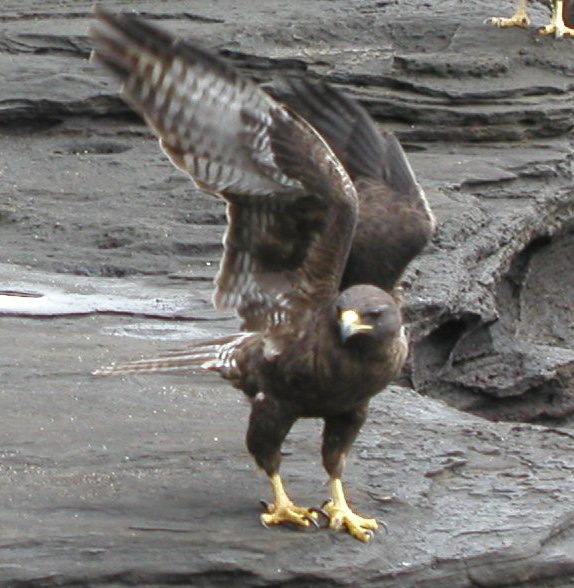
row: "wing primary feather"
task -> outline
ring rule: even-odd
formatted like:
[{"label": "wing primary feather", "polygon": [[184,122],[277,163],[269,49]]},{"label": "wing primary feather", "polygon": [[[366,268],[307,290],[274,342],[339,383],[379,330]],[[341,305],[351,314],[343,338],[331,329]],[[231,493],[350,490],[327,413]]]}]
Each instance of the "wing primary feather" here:
[{"label": "wing primary feather", "polygon": [[323,82],[313,81],[301,78],[287,78],[287,83],[296,98],[293,105],[325,139],[346,168],[353,179],[362,176],[382,180],[399,193],[417,195],[420,189],[410,165],[399,142],[392,133],[379,131],[370,116],[360,104],[347,96],[334,87]]},{"label": "wing primary feather", "polygon": [[[314,82],[301,78],[288,78],[287,83],[295,97],[294,108],[310,122],[325,139],[354,178],[358,175],[380,178],[381,170],[380,159],[381,143],[379,133],[364,110],[335,88],[322,82]],[[353,142],[357,137],[358,128],[361,129],[360,144]],[[361,154],[356,153],[360,150]]]},{"label": "wing primary feather", "polygon": [[[189,40],[179,39],[130,13],[114,15],[97,6],[95,14],[96,20],[89,30],[94,42],[93,58],[108,67],[120,80],[124,97],[145,119],[159,137],[161,146],[175,165],[192,176],[202,188],[224,196],[231,194],[253,197],[301,191],[297,181],[286,178],[275,165],[265,138],[267,128],[271,121],[269,111],[279,106],[250,79],[244,77],[222,58]],[[257,123],[254,129],[245,129],[245,111],[256,113]]]}]

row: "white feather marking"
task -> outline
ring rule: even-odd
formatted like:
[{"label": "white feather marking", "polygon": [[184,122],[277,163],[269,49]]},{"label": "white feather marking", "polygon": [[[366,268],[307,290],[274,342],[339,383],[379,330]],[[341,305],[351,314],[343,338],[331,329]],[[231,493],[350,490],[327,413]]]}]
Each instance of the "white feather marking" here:
[{"label": "white feather marking", "polygon": [[179,95],[179,87],[177,83],[173,83],[173,75],[169,73],[164,80],[164,84],[169,77],[172,93],[172,98],[167,105],[167,109],[164,115],[164,125],[165,129],[169,130],[173,129],[175,119],[179,117],[183,107],[183,103]]},{"label": "white feather marking", "polygon": [[164,71],[163,65],[161,61],[156,61],[153,65],[150,76],[151,84],[155,86],[159,86],[160,79]]},{"label": "white feather marking", "polygon": [[185,72],[185,66],[183,61],[180,57],[175,57],[172,61],[172,68],[174,76],[176,77],[178,81],[181,81],[184,76]]},{"label": "white feather marking", "polygon": [[163,85],[155,88],[154,104],[154,108],[158,111],[164,110],[164,106],[167,99],[167,92]]}]

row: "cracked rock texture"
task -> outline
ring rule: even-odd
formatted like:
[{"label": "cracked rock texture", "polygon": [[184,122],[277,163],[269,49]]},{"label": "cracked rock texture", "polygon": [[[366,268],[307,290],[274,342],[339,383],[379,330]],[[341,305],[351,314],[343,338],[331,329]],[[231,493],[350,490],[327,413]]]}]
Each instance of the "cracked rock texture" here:
[{"label": "cracked rock texture", "polygon": [[[501,31],[482,23],[490,16],[510,16],[515,0],[265,1],[227,0],[211,3],[188,0],[102,2],[110,9],[136,9],[162,25],[216,49],[281,98],[283,75],[305,72],[340,85],[363,102],[379,123],[399,135],[440,223],[434,241],[405,275],[406,314],[413,344],[410,364],[399,384],[378,395],[345,473],[349,491],[357,510],[385,521],[389,529],[365,547],[343,534],[261,528],[258,498],[268,499],[268,487],[242,445],[248,409],[241,395],[215,378],[180,375],[102,379],[89,374],[100,365],[180,347],[190,338],[234,331],[237,321],[210,308],[211,283],[220,255],[225,216],[221,201],[199,192],[161,156],[154,136],[117,96],[117,84],[88,62],[91,0],[4,0],[0,7],[0,467],[0,586],[124,585],[462,587],[574,587],[574,188],[573,183],[574,41],[539,38],[534,29]],[[297,501],[318,506],[327,495],[319,452],[320,423],[299,422],[286,443],[285,477]],[[543,4],[530,3],[533,24],[546,25],[550,13]]]}]

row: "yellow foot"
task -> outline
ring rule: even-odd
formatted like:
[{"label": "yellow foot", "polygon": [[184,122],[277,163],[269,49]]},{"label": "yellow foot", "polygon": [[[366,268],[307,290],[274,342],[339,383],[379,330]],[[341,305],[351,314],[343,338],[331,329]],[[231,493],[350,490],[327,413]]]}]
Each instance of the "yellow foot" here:
[{"label": "yellow foot", "polygon": [[321,512],[325,514],[329,520],[329,529],[338,530],[344,527],[352,536],[361,541],[366,542],[371,540],[378,525],[376,519],[365,518],[353,513],[347,503],[344,493],[341,480],[333,477],[330,481],[330,488],[332,499],[326,502],[323,506]]},{"label": "yellow foot", "polygon": [[574,37],[574,29],[568,27],[564,25],[560,26],[560,25],[549,24],[547,26],[540,28],[538,32],[543,35],[553,35],[557,38],[564,37]]},{"label": "yellow foot", "polygon": [[530,25],[530,20],[526,14],[518,13],[509,18],[497,17],[490,18],[487,22],[494,25],[499,28],[504,28],[515,27],[526,28]]},{"label": "yellow foot", "polygon": [[274,503],[270,505],[263,502],[267,512],[263,513],[260,518],[262,524],[267,527],[273,525],[277,525],[285,523],[290,523],[304,527],[308,527],[312,524],[317,527],[319,526],[317,521],[320,514],[316,511],[295,505],[288,496],[285,491],[279,473],[270,475],[269,480],[271,484],[274,498]]},{"label": "yellow foot", "polygon": [[344,527],[353,537],[363,542],[367,542],[371,540],[374,534],[373,532],[378,528],[378,524],[376,520],[371,518],[365,518],[352,512],[350,508],[346,504],[337,506],[333,501],[329,501],[321,508],[329,519],[329,529],[338,530]]},{"label": "yellow foot", "polygon": [[298,506],[289,501],[276,505],[272,504],[267,506],[267,511],[261,515],[261,523],[265,526],[277,525],[285,523],[290,523],[304,527],[308,527],[312,524],[318,528],[318,523],[319,513],[310,509]]}]

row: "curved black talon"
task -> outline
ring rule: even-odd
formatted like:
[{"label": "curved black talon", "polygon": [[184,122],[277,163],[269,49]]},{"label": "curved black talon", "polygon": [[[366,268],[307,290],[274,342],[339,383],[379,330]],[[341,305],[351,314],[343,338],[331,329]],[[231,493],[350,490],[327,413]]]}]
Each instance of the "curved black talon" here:
[{"label": "curved black talon", "polygon": [[379,525],[384,531],[387,536],[389,534],[389,530],[388,526],[384,521],[377,519],[377,522]]},{"label": "curved black talon", "polygon": [[266,524],[262,517],[259,518],[261,524],[265,529],[270,530],[270,526]]},{"label": "curved black talon", "polygon": [[374,531],[370,529],[366,529],[365,532],[367,534],[368,538],[368,542],[371,543],[375,536],[375,532]]},{"label": "curved black talon", "polygon": [[259,500],[260,503],[268,513],[269,511],[269,503],[264,500],[260,499],[262,500]]},{"label": "curved black talon", "polygon": [[324,526],[324,527],[320,525],[318,520],[317,519],[313,519],[315,524],[317,528],[326,528],[330,519],[329,515],[326,512],[322,507],[320,508],[316,508],[314,507],[309,509],[311,513],[312,512],[317,513],[326,521],[327,525]]},{"label": "curved black talon", "polygon": [[[321,529],[321,527],[318,521],[314,517],[310,516],[306,518],[309,520],[316,529]],[[314,509],[309,509],[310,512],[319,512]]]}]

